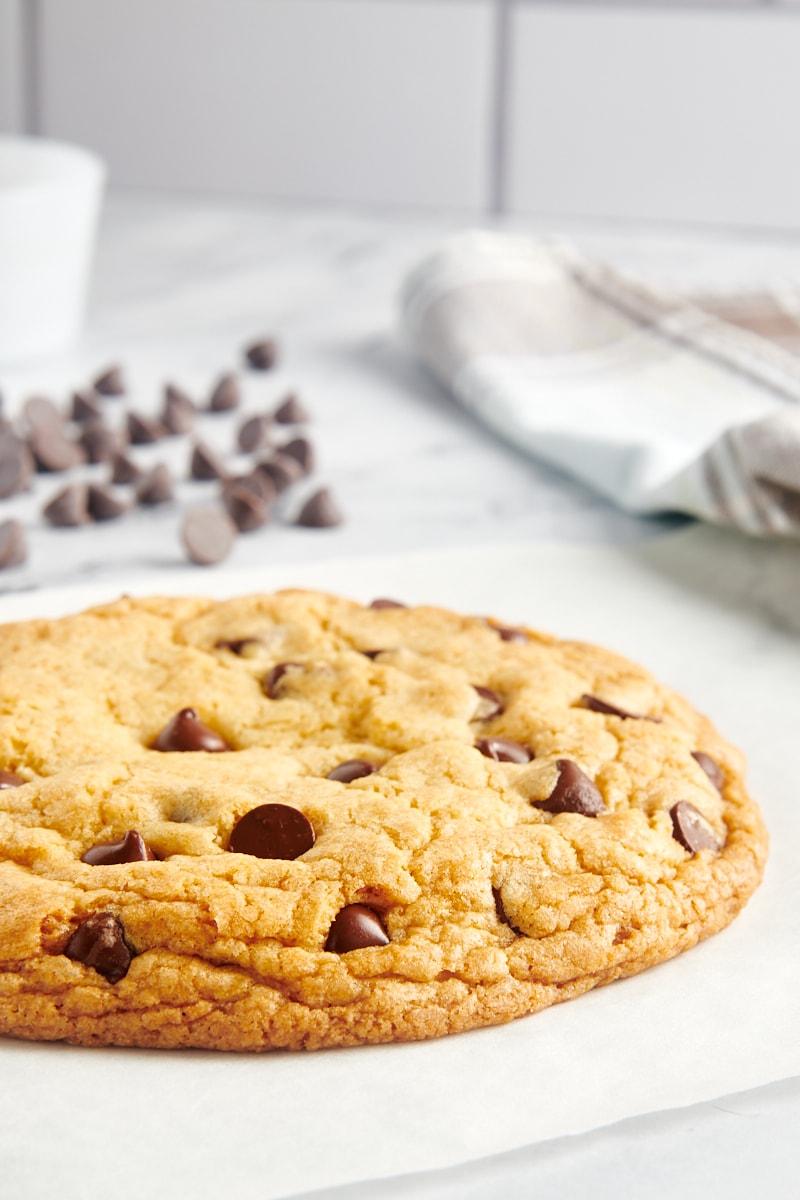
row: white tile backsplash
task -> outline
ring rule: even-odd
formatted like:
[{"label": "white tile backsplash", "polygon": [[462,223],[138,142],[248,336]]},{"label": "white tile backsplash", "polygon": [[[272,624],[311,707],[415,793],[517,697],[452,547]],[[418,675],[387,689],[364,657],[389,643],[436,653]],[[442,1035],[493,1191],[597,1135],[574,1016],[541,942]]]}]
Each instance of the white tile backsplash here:
[{"label": "white tile backsplash", "polygon": [[0,0],[0,133],[15,133],[21,131],[24,122],[23,71],[22,0]]},{"label": "white tile backsplash", "polygon": [[511,211],[800,228],[800,21],[797,14],[770,5],[738,11],[576,7],[572,5],[516,4],[512,12],[505,199]]},{"label": "white tile backsplash", "polygon": [[257,194],[273,197],[482,209],[488,198],[494,14],[490,0],[182,0],[40,0],[41,108],[42,131],[92,145],[110,162],[112,183]]}]

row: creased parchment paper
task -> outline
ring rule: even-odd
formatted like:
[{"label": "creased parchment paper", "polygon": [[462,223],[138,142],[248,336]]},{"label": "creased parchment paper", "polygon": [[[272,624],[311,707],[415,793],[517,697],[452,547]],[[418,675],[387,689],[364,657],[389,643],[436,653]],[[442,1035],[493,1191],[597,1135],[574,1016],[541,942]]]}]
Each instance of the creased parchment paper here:
[{"label": "creased parchment paper", "polygon": [[687,1105],[800,1073],[800,547],[765,545],[705,527],[633,547],[502,547],[226,574],[194,572],[0,600],[0,619],[55,615],[128,591],[226,594],[293,584],[322,587],[366,600],[378,595],[441,603],[605,644],[637,659],[687,696],[749,755],[749,784],[762,805],[772,839],[766,882],[730,929],[670,963],[517,1023],[428,1043],[301,1054],[250,1056],[85,1049],[0,1040],[0,1192],[8,1197],[137,1200],[146,1196],[190,1196],[195,1200],[269,1200],[331,1185],[447,1166],[565,1134],[581,1132],[641,1113]]}]

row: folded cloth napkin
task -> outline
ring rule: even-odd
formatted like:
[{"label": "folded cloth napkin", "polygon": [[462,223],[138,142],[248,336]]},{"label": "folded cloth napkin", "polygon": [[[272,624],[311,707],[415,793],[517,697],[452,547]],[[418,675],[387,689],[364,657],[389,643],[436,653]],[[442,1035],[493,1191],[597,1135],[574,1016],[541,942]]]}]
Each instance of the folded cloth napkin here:
[{"label": "folded cloth napkin", "polygon": [[768,293],[737,296],[689,296],[651,288],[583,255],[573,246],[502,234],[468,233],[453,238],[415,269],[406,282],[402,300],[403,324],[415,352],[468,409],[505,439],[579,478],[626,509],[634,512],[682,511],[755,534],[800,537],[800,305],[795,297]]}]

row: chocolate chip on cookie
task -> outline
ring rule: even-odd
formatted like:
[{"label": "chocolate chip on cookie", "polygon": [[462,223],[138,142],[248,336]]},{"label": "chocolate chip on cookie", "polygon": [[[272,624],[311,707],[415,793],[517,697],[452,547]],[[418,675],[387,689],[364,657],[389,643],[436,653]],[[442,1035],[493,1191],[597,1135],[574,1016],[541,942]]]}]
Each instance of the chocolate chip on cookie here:
[{"label": "chocolate chip on cookie", "polygon": [[153,742],[150,748],[163,752],[191,752],[195,751],[216,752],[229,751],[231,747],[224,738],[203,723],[194,708],[188,707],[181,710],[172,718]]},{"label": "chocolate chip on cookie", "polygon": [[534,802],[534,807],[553,813],[574,813],[592,818],[605,810],[605,803],[599,790],[589,777],[570,759],[558,759],[556,764],[559,770],[559,775],[555,786],[549,797],[545,800]]},{"label": "chocolate chip on cookie", "polygon": [[400,602],[387,598],[376,598],[369,603],[368,608],[375,610],[400,609],[404,609],[408,607],[405,603]]},{"label": "chocolate chip on cookie", "polygon": [[81,861],[90,865],[118,865],[141,861],[153,861],[155,856],[140,834],[134,830],[129,830],[119,842],[101,843],[89,848],[81,857]]},{"label": "chocolate chip on cookie", "polygon": [[282,688],[282,681],[287,672],[291,672],[297,670],[303,670],[303,664],[295,662],[282,662],[273,667],[268,673],[262,681],[262,689],[267,696],[271,699],[276,699],[280,696]]},{"label": "chocolate chip on cookie", "polygon": [[580,707],[598,713],[615,716],[621,719],[647,720],[656,723],[660,723],[659,718],[630,712],[590,694],[583,694],[580,699]]},{"label": "chocolate chip on cookie", "polygon": [[692,854],[707,849],[717,852],[721,849],[722,843],[711,826],[701,812],[693,805],[686,801],[679,801],[670,810],[673,826],[673,837]]},{"label": "chocolate chip on cookie", "polygon": [[268,803],[252,809],[239,819],[231,833],[228,845],[229,851],[265,859],[294,860],[314,846],[315,834],[311,823],[301,811],[291,806],[279,803]]},{"label": "chocolate chip on cookie", "polygon": [[483,686],[472,684],[474,691],[478,694],[479,702],[471,718],[472,721],[486,722],[503,713],[505,707],[502,697],[493,689]]},{"label": "chocolate chip on cookie", "polygon": [[529,762],[535,757],[533,751],[527,746],[513,740],[500,737],[483,738],[476,741],[475,746],[484,756],[500,762],[508,762],[520,764]]},{"label": "chocolate chip on cookie", "polygon": [[717,790],[721,792],[724,785],[725,779],[724,773],[718,763],[706,753],[701,751],[694,751],[692,756],[708,777]]},{"label": "chocolate chip on cookie", "polygon": [[236,639],[218,639],[214,644],[215,649],[226,649],[238,656],[247,656],[247,652],[249,648],[263,644],[262,639],[255,637],[245,637]]},{"label": "chocolate chip on cookie", "polygon": [[0,770],[0,789],[13,788],[23,785],[26,781],[11,771]]},{"label": "chocolate chip on cookie", "polygon": [[352,904],[341,909],[331,925],[325,948],[329,952],[343,954],[356,949],[386,945],[390,941],[383,924],[377,913],[366,905]]},{"label": "chocolate chip on cookie", "polygon": [[133,955],[125,940],[123,925],[109,910],[87,917],[78,927],[65,946],[63,953],[69,958],[92,968],[113,984],[118,982],[127,974]]},{"label": "chocolate chip on cookie", "polygon": [[510,627],[499,625],[493,622],[489,622],[490,626],[499,636],[502,641],[522,643],[530,641],[530,637],[524,630],[514,627]]},{"label": "chocolate chip on cookie", "polygon": [[342,762],[327,774],[326,778],[347,784],[359,778],[366,777],[379,769],[377,764],[365,759],[353,759]]}]

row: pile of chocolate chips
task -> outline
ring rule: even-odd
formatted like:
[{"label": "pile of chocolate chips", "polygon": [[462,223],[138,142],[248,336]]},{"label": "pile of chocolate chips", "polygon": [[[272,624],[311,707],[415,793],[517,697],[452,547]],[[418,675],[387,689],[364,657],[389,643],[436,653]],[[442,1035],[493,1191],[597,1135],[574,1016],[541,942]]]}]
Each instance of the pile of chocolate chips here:
[{"label": "pile of chocolate chips", "polygon": [[[228,371],[217,380],[205,405],[199,405],[178,386],[166,383],[159,417],[153,418],[129,409],[123,414],[124,422],[107,423],[108,405],[127,392],[123,370],[117,364],[102,371],[88,388],[74,392],[66,414],[46,397],[29,397],[16,424],[4,417],[0,397],[0,504],[29,489],[34,473],[66,474],[67,480],[47,500],[41,514],[50,525],[61,528],[119,519],[133,506],[153,507],[175,500],[173,474],[164,462],[145,471],[130,448],[155,443],[166,438],[190,438],[198,414],[226,413],[238,408],[241,401],[239,379]],[[275,501],[315,471],[315,450],[302,429],[311,417],[297,395],[289,394],[271,411],[247,416],[238,427],[235,454],[251,456],[248,470],[238,474],[229,459],[201,440],[193,439],[187,458],[188,478],[217,484],[218,494],[211,502],[184,512],[179,534],[186,554],[195,563],[212,566],[228,556],[238,535],[259,529],[275,517]],[[319,488],[306,500],[291,522],[307,528],[329,528],[341,524],[343,516],[329,488]],[[25,562],[27,555],[25,528],[14,516],[0,521],[0,570]],[[279,359],[276,341],[266,337],[245,347],[244,358],[248,370],[270,371]],[[85,482],[78,470],[85,464],[107,464],[107,481]]]}]

